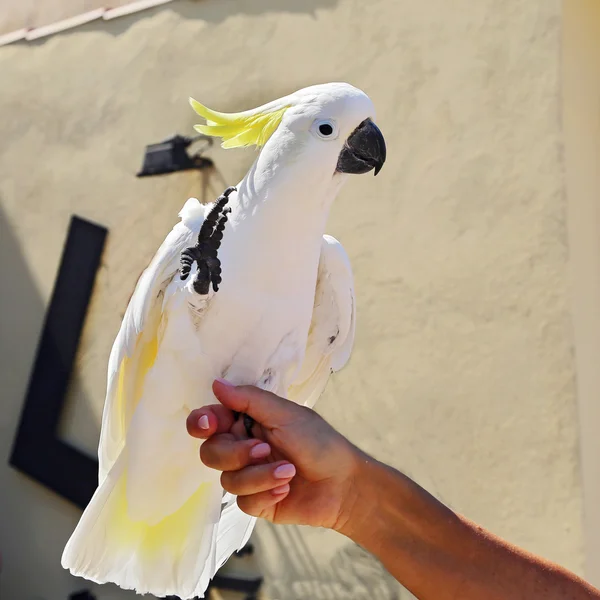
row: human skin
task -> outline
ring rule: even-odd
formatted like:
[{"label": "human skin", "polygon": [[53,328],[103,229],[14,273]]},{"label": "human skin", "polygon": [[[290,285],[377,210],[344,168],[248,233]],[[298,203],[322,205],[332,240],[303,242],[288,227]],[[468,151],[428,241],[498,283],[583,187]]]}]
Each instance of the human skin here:
[{"label": "human skin", "polygon": [[[402,473],[370,457],[348,441],[315,412],[252,386],[235,387],[218,379],[212,388],[220,403],[192,411],[187,420],[188,434],[204,440],[199,456],[207,466],[222,471],[221,482],[225,490],[236,495],[239,508],[248,514],[282,524],[301,524],[333,529],[353,540],[376,556],[394,577],[421,600],[533,600],[569,600],[600,599],[600,592],[574,574],[559,566],[510,544],[448,508]],[[246,413],[256,421],[251,440],[246,437],[241,419],[236,420],[234,413]]]}]

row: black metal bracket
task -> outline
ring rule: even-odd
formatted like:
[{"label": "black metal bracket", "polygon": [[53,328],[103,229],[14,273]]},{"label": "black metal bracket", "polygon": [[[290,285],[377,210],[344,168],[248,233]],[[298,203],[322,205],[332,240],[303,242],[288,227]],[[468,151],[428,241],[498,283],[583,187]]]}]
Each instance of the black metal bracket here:
[{"label": "black metal bracket", "polygon": [[263,582],[263,577],[257,577],[252,579],[238,578],[231,576],[227,576],[216,574],[207,589],[207,593],[212,588],[219,590],[227,590],[246,594],[246,600],[255,600],[255,599]]},{"label": "black metal bracket", "polygon": [[209,159],[202,156],[200,151],[190,156],[187,152],[187,148],[194,142],[202,140],[207,144],[203,150],[213,145],[213,139],[207,136],[200,135],[193,138],[183,136],[177,135],[155,144],[151,144],[146,147],[142,168],[137,174],[138,177],[151,176],[165,174],[187,170],[202,170],[213,166],[213,162]]},{"label": "black metal bracket", "polygon": [[[73,447],[58,436],[58,428],[84,322],[108,232],[106,228],[74,215],[70,223],[54,287],[46,315],[17,431],[9,461],[10,465],[84,510],[92,497],[98,482],[98,461]],[[245,579],[217,574],[211,583],[214,588],[245,592],[251,600],[262,583],[262,578]],[[95,600],[87,589],[70,596],[72,600]],[[253,552],[249,544],[239,552],[238,556]]]},{"label": "black metal bracket", "polygon": [[68,600],[96,600],[96,596],[95,596],[88,590],[82,590],[74,593],[69,596]]}]

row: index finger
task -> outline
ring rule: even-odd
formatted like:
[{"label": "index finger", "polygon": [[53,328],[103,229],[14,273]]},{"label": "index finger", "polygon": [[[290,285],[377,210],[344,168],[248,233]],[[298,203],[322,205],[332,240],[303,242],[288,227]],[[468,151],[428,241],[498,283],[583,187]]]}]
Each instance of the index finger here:
[{"label": "index finger", "polygon": [[254,386],[235,386],[221,379],[213,381],[213,391],[221,404],[236,412],[247,414],[264,427],[269,428],[286,425],[301,417],[305,414],[306,409],[291,401]]},{"label": "index finger", "polygon": [[233,412],[221,404],[209,405],[191,411],[186,420],[186,427],[189,434],[193,437],[203,439],[207,439],[216,434],[225,433],[229,432],[235,422]]}]

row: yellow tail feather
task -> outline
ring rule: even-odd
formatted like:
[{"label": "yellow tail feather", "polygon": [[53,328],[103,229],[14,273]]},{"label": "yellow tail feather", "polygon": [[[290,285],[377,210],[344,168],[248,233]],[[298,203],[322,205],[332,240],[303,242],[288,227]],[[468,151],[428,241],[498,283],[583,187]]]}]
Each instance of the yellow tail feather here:
[{"label": "yellow tail feather", "polygon": [[126,489],[127,475],[125,458],[122,454],[105,480],[96,492],[64,550],[61,564],[73,574],[100,583],[112,582],[125,589],[133,589],[140,593],[150,593],[158,597],[173,595],[186,599],[202,596],[216,568],[216,529],[219,515],[222,491],[216,481],[207,481],[201,484],[179,509],[154,524],[132,519],[129,514]]}]

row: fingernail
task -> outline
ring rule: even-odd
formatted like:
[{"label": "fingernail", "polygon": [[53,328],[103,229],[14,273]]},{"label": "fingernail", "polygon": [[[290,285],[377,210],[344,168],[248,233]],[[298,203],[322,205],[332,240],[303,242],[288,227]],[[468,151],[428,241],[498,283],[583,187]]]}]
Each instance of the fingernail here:
[{"label": "fingernail", "polygon": [[234,384],[233,384],[227,380],[222,378],[216,378],[216,381],[227,387],[234,387]]},{"label": "fingernail", "polygon": [[201,429],[205,430],[209,429],[210,425],[207,415],[202,415],[198,421],[198,424],[200,428]]},{"label": "fingernail", "polygon": [[252,447],[250,451],[250,457],[258,459],[267,457],[271,453],[271,449],[268,443],[261,443]]},{"label": "fingernail", "polygon": [[293,464],[288,463],[285,464],[281,465],[275,469],[273,473],[275,478],[280,479],[285,479],[293,477],[296,473],[296,470]]},{"label": "fingernail", "polygon": [[290,489],[290,484],[286,484],[272,489],[271,492],[274,495],[280,495],[288,493]]}]

